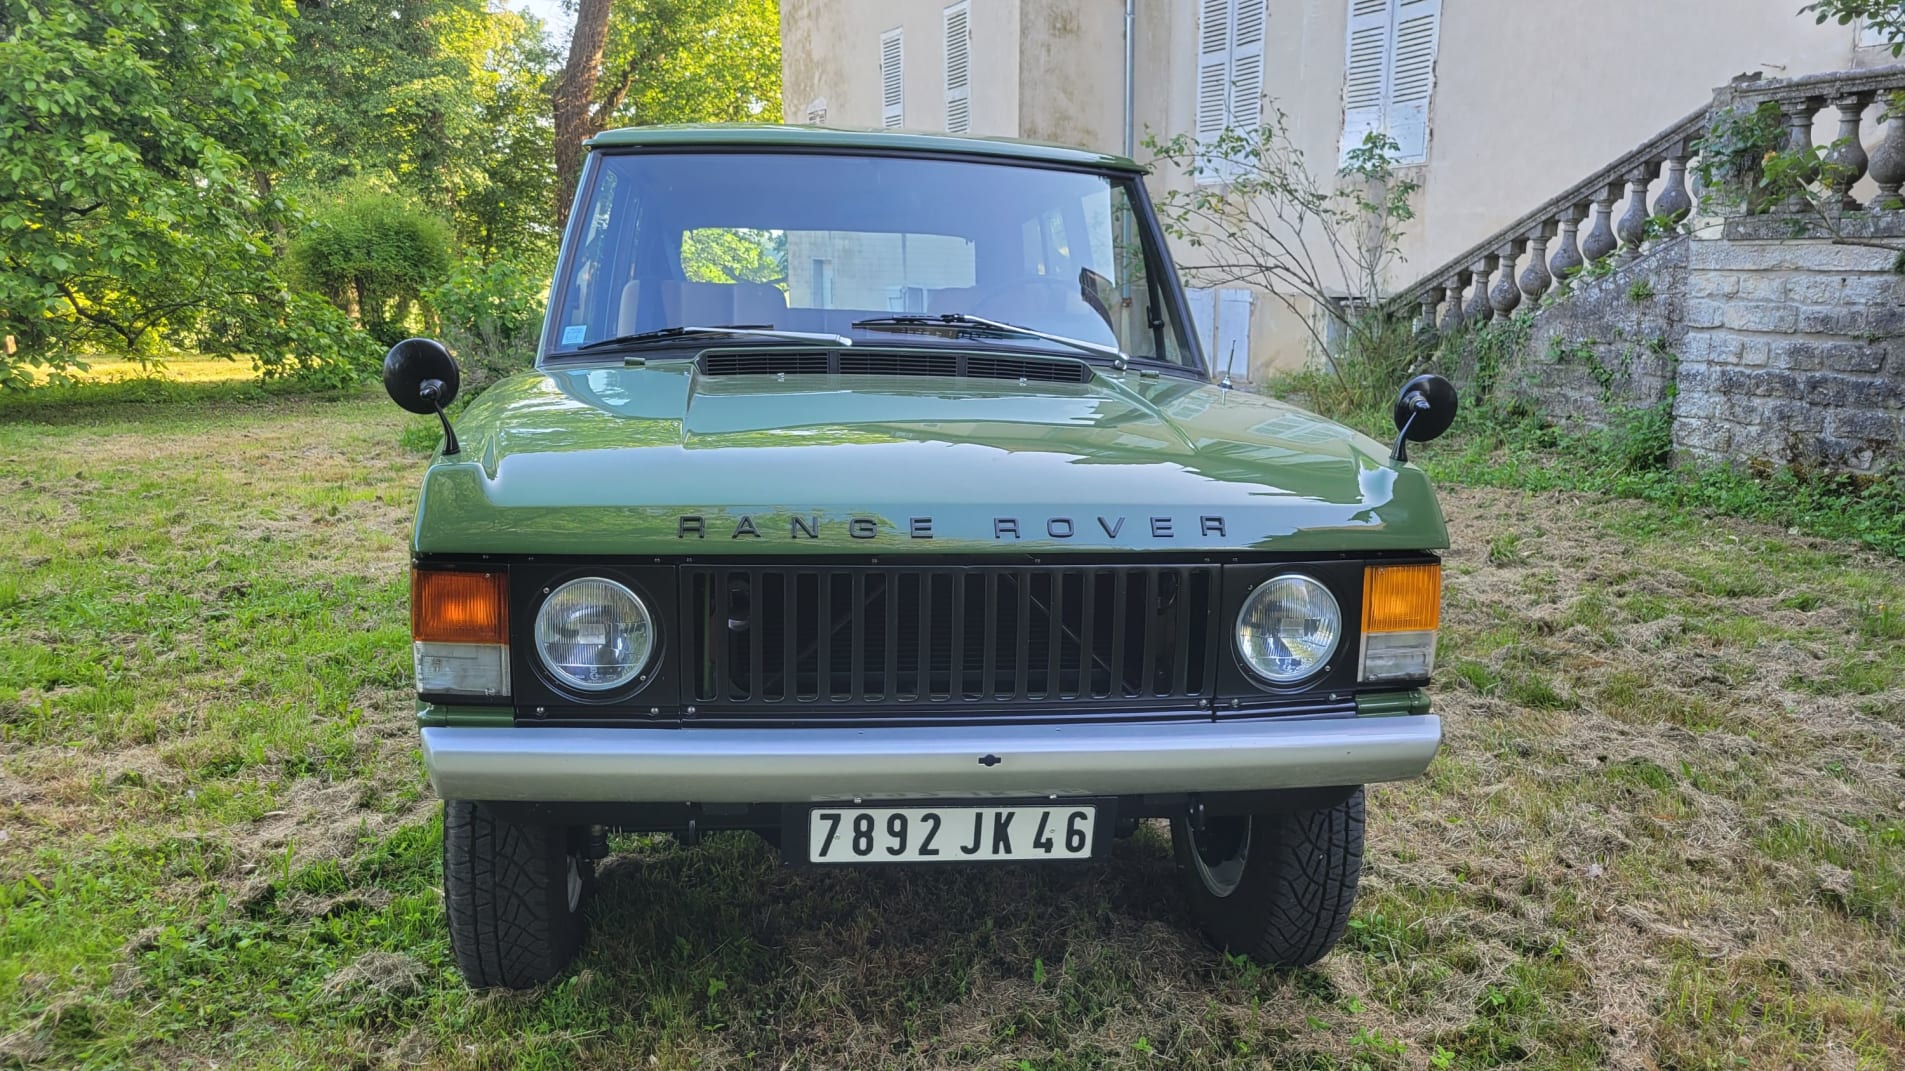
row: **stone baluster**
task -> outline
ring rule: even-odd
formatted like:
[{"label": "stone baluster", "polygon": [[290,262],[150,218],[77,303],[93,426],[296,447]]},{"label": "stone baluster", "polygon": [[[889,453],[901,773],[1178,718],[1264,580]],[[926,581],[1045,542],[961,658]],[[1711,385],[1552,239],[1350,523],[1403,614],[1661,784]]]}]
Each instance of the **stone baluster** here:
[{"label": "stone baluster", "polygon": [[1625,263],[1630,262],[1639,256],[1645,239],[1648,219],[1647,192],[1652,175],[1652,165],[1629,173],[1626,184],[1628,199],[1627,209],[1616,225],[1616,233],[1621,241],[1620,262]]},{"label": "stone baluster", "polygon": [[1490,278],[1496,270],[1499,258],[1492,254],[1484,257],[1472,267],[1473,289],[1465,311],[1467,319],[1473,322],[1485,322],[1491,320],[1495,314],[1489,298]]},{"label": "stone baluster", "polygon": [[1444,290],[1439,285],[1426,288],[1419,298],[1420,311],[1415,326],[1415,333],[1419,338],[1430,339],[1436,334],[1437,310],[1444,298]]},{"label": "stone baluster", "polygon": [[1824,156],[1826,187],[1837,197],[1836,206],[1840,212],[1858,211],[1862,207],[1851,192],[1853,187],[1867,172],[1869,159],[1859,137],[1863,114],[1873,95],[1868,93],[1857,93],[1834,102],[1840,117],[1837,138]]},{"label": "stone baluster", "polygon": [[[1804,160],[1812,148],[1812,127],[1814,117],[1824,104],[1822,98],[1805,98],[1782,103],[1782,108],[1788,129],[1785,150],[1797,154]],[[1794,191],[1780,207],[1781,211],[1797,213],[1805,210],[1807,202],[1803,191]],[[1819,177],[1817,169],[1809,163],[1802,163],[1795,171],[1803,183],[1810,183]]]},{"label": "stone baluster", "polygon": [[1447,335],[1458,333],[1464,327],[1464,293],[1470,282],[1470,273],[1462,270],[1444,284],[1444,289],[1448,297],[1448,309],[1444,316],[1441,326],[1442,334]]},{"label": "stone baluster", "polygon": [[1592,223],[1588,233],[1581,243],[1581,250],[1587,263],[1597,261],[1612,253],[1619,246],[1611,225],[1612,202],[1620,195],[1621,185],[1612,184],[1592,201]]},{"label": "stone baluster", "polygon": [[1585,263],[1578,239],[1578,231],[1580,223],[1585,214],[1585,205],[1576,205],[1563,209],[1559,221],[1559,245],[1549,263],[1551,275],[1563,292],[1568,288],[1570,279]]},{"label": "stone baluster", "polygon": [[1547,264],[1547,246],[1555,230],[1554,222],[1545,222],[1531,231],[1527,239],[1530,253],[1529,263],[1519,276],[1519,287],[1531,303],[1538,303],[1554,282]]},{"label": "stone baluster", "polygon": [[1489,298],[1491,306],[1499,316],[1505,318],[1512,314],[1520,304],[1521,294],[1517,280],[1516,264],[1527,245],[1527,239],[1518,239],[1502,246],[1499,254],[1500,266],[1500,275],[1491,288]]},{"label": "stone baluster", "polygon": [[1688,148],[1684,144],[1676,147],[1667,162],[1667,173],[1663,188],[1654,201],[1653,215],[1666,218],[1676,225],[1690,214],[1694,203],[1686,182],[1689,161]]},{"label": "stone baluster", "polygon": [[1869,171],[1879,188],[1879,193],[1870,206],[1871,210],[1894,211],[1905,209],[1905,198],[1900,195],[1901,186],[1905,186],[1905,112],[1892,111],[1888,109],[1883,121],[1884,135],[1880,143],[1870,156]]}]

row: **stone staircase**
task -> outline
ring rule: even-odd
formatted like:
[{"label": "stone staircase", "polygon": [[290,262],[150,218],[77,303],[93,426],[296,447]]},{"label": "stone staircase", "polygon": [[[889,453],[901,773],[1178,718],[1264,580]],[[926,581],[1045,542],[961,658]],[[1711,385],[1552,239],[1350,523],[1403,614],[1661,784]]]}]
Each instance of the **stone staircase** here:
[{"label": "stone staircase", "polygon": [[[1492,329],[1514,352],[1477,367],[1473,345],[1457,378],[1541,410],[1559,421],[1604,426],[1624,413],[1670,407],[1675,452],[1703,459],[1872,473],[1905,467],[1905,277],[1893,271],[1905,243],[1905,69],[1904,65],[1779,80],[1743,78],[1717,91],[1714,100],[1391,296],[1385,307],[1426,334],[1454,335],[1494,321],[1511,321],[1515,330]],[[1838,132],[1818,148],[1830,166],[1812,174],[1811,192],[1751,214],[1708,215],[1688,178],[1716,115],[1776,106],[1787,150],[1813,148],[1816,118],[1834,108]]]}]

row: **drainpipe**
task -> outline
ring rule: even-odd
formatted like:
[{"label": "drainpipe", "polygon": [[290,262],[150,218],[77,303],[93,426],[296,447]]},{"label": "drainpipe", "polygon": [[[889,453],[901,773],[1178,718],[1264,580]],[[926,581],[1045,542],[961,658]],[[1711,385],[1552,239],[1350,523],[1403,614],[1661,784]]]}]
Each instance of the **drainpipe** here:
[{"label": "drainpipe", "polygon": [[1126,158],[1134,158],[1134,16],[1135,0],[1125,0],[1124,13],[1124,70],[1123,74],[1124,104],[1123,153]]}]

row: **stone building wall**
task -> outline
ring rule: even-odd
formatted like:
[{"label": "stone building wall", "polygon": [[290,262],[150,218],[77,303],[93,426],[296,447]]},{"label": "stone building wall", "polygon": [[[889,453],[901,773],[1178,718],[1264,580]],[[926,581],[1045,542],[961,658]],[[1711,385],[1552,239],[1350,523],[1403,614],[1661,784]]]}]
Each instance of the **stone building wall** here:
[{"label": "stone building wall", "polygon": [[1676,448],[1696,457],[1867,473],[1905,464],[1905,277],[1891,271],[1896,252],[1816,239],[1728,239],[1691,243],[1674,430]]}]

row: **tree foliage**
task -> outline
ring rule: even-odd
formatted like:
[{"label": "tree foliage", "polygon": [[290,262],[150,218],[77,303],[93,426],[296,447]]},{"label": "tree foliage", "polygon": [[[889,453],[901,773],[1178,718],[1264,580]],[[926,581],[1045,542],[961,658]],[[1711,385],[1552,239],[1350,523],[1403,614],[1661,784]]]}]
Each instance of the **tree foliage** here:
[{"label": "tree foliage", "polygon": [[60,371],[99,348],[152,354],[162,329],[191,333],[206,312],[276,288],[270,281],[272,249],[261,235],[285,219],[285,205],[260,178],[287,165],[297,142],[274,101],[284,82],[278,68],[289,41],[284,26],[268,0],[118,0],[108,7],[75,0],[0,0],[0,202],[0,334],[15,335],[21,352],[10,361],[0,348],[0,384],[23,386],[27,362]]},{"label": "tree foliage", "polygon": [[409,334],[405,323],[429,290],[441,283],[452,267],[450,227],[406,196],[371,191],[360,185],[346,188],[337,198],[318,207],[288,251],[294,280],[323,295],[358,320],[372,337],[388,346]]},{"label": "tree foliage", "polygon": [[563,68],[553,92],[558,216],[565,222],[579,174],[584,140],[612,126],[688,122],[745,121],[762,115],[778,117],[782,108],[778,0],[578,0],[576,22]]},{"label": "tree foliage", "polygon": [[1317,176],[1290,137],[1285,114],[1276,110],[1260,128],[1226,128],[1217,138],[1201,143],[1187,133],[1164,141],[1145,139],[1158,164],[1193,177],[1191,188],[1168,190],[1155,205],[1164,230],[1183,244],[1178,263],[1188,278],[1203,285],[1248,284],[1269,294],[1300,318],[1349,405],[1364,393],[1338,359],[1330,337],[1339,331],[1347,341],[1340,348],[1359,353],[1395,353],[1384,318],[1373,313],[1384,294],[1385,275],[1400,259],[1401,228],[1414,217],[1411,201],[1420,186],[1394,169],[1398,146],[1384,134],[1371,132],[1330,180]]},{"label": "tree foliage", "polygon": [[1860,22],[1873,30],[1888,43],[1895,57],[1905,53],[1905,0],[1816,0],[1800,8],[1801,14],[1814,14],[1816,23],[1821,24],[1831,21],[1844,25]]}]

